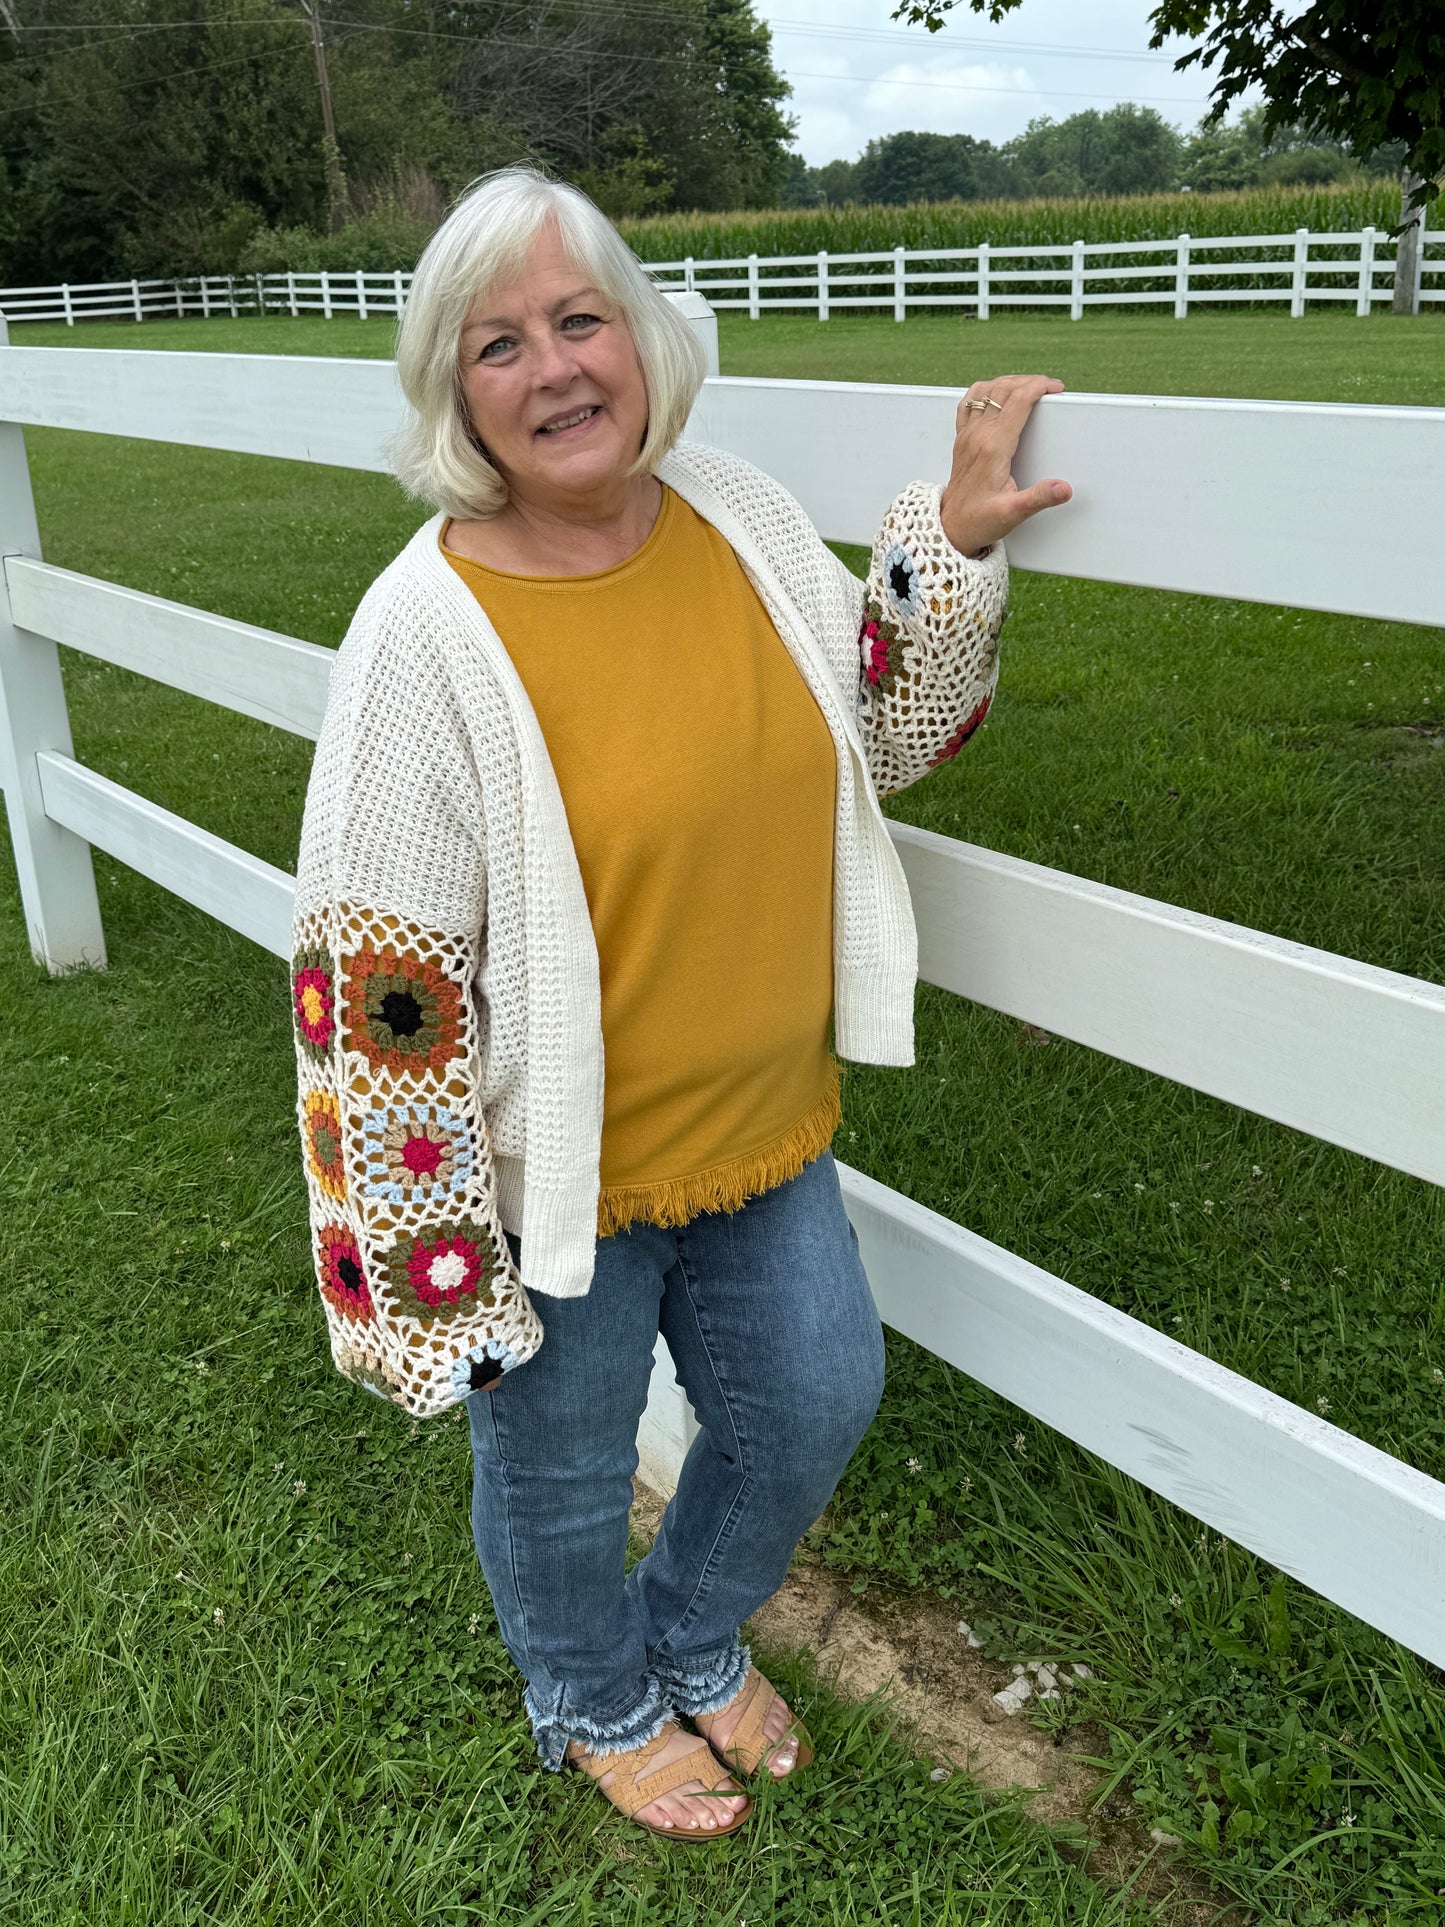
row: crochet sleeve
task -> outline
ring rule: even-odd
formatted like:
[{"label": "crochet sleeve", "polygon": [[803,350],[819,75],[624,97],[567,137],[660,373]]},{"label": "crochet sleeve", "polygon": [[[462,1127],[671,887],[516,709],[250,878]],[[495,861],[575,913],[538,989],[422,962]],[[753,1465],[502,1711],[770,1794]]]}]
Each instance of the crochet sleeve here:
[{"label": "crochet sleeve", "polygon": [[297,879],[291,985],[300,1128],[315,1275],[335,1364],[342,1373],[419,1417],[434,1414],[497,1380],[536,1351],[542,1331],[516,1273],[496,1211],[492,1152],[479,1094],[486,1014],[475,988],[486,914],[485,830],[480,786],[453,693],[423,650],[369,646],[355,655],[341,650],[308,790]]},{"label": "crochet sleeve", "polygon": [[909,786],[958,753],[987,715],[997,682],[999,634],[1007,612],[1008,572],[1002,541],[975,560],[955,551],[941,527],[938,484],[913,483],[893,502],[874,542],[869,573],[863,589],[858,648],[858,713],[874,783],[880,798]]}]

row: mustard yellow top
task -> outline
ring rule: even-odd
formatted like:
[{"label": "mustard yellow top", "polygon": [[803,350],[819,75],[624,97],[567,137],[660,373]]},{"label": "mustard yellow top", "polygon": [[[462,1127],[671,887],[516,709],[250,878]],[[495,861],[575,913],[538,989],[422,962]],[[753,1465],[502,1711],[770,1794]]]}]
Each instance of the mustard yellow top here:
[{"label": "mustard yellow top", "polygon": [[840,1120],[839,1066],[829,1047],[833,981],[833,855],[836,761],[829,727],[727,540],[667,487],[649,539],[624,564],[585,576],[533,577],[494,571],[441,545],[446,559],[477,596],[517,668],[537,716],[563,797],[599,953],[605,1073],[598,1235],[606,1236],[635,1220],[678,1226],[701,1210],[727,1210],[793,1176],[828,1146]]}]

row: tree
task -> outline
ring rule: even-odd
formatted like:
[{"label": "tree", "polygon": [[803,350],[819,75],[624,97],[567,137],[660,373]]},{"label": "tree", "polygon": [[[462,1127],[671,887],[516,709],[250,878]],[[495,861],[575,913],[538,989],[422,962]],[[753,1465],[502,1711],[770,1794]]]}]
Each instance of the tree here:
[{"label": "tree", "polygon": [[1004,146],[1003,153],[1011,169],[1015,194],[1070,196],[1090,194],[1114,195],[1155,191],[1173,187],[1178,179],[1182,142],[1176,130],[1151,107],[1122,103],[1104,112],[1085,110],[1057,123],[1045,118],[1032,121],[1024,134]]},{"label": "tree", "polygon": [[[1266,110],[1262,104],[1243,110],[1235,120],[1227,124],[1205,118],[1183,144],[1182,182],[1198,192],[1245,188],[1263,184],[1306,185],[1346,179],[1364,164],[1340,142],[1296,124],[1266,130]],[[1391,155],[1394,164],[1377,165],[1375,157],[1369,157],[1378,172],[1399,173],[1398,155]]]},{"label": "tree", "polygon": [[858,201],[889,204],[983,198],[1004,190],[1006,169],[992,144],[965,134],[951,135],[909,131],[870,140],[854,168],[851,188]]},{"label": "tree", "polygon": [[[0,285],[273,265],[406,267],[448,200],[480,172],[530,157],[579,182],[619,215],[668,203],[702,207],[776,203],[792,128],[781,106],[788,92],[749,0],[646,0],[644,35],[634,6],[577,0],[315,0],[334,112],[335,148],[327,149],[311,20],[298,0],[9,0],[17,31],[0,26]],[[326,235],[342,176],[352,217],[334,238]]]},{"label": "tree", "polygon": [[[1435,0],[1310,0],[1300,11],[1277,0],[1160,0],[1149,13],[1155,49],[1173,35],[1202,41],[1175,61],[1176,71],[1198,64],[1218,70],[1212,83],[1210,121],[1220,122],[1232,102],[1253,86],[1263,92],[1266,132],[1299,122],[1363,155],[1391,142],[1404,142],[1404,168],[1413,181],[1407,205],[1418,209],[1439,194],[1445,169],[1445,9]],[[961,0],[902,0],[891,16],[938,31]],[[997,23],[1022,0],[966,0],[970,9]]]}]

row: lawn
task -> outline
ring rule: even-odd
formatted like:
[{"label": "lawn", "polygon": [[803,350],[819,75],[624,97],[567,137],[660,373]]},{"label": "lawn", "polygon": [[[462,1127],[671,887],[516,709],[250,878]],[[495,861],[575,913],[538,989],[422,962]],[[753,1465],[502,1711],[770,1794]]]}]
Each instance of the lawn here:
[{"label": "lawn", "polygon": [[[938,310],[913,315],[901,326],[890,318],[846,312],[825,323],[800,315],[769,315],[755,323],[730,311],[719,315],[721,372],[734,375],[958,385],[1010,371],[1056,374],[1072,389],[1445,406],[1445,306],[1413,318],[1313,310],[1296,321],[1277,309],[1195,312],[1180,323],[1161,313],[1087,313],[1077,324],[1050,313],[1006,312],[985,322]],[[15,324],[12,340],[49,345],[208,349],[212,351],[387,356],[393,351],[394,319],[276,317],[131,323]]]},{"label": "lawn", "polygon": [[[0,1903],[15,1921],[836,1922],[1114,1922],[1125,1907],[1077,1871],[1073,1849],[954,1778],[939,1785],[798,1672],[791,1676],[825,1742],[824,1771],[773,1796],[749,1833],[689,1864],[605,1816],[590,1789],[538,1773],[465,1530],[466,1443],[449,1421],[414,1429],[332,1378],[310,1295],[281,966],[106,859],[98,860],[111,970],[49,983],[26,956],[9,868],[0,923],[12,1129],[3,1326],[5,1512]],[[903,1341],[891,1341],[889,1394],[817,1540],[858,1589],[928,1588],[974,1618],[995,1657],[1089,1657],[1108,1776],[1224,1890],[1301,1927],[1436,1920],[1445,1877],[1445,1696],[1436,1673]],[[923,826],[1438,981],[1445,916],[1445,670],[1437,631],[1020,575],[996,712],[965,755],[885,807]],[[923,986],[915,1069],[849,1068],[837,1155],[1440,1477],[1445,1471],[1445,1324],[1436,1274],[1445,1213],[1435,1190]],[[46,554],[54,561],[327,643],[420,515],[384,478],[97,437],[30,435]],[[723,321],[726,371],[946,382],[1009,366],[1047,366],[1075,387],[1442,402],[1440,319],[1208,315],[1084,320]],[[291,866],[310,746],[79,657],[67,662],[80,758],[276,863]],[[387,353],[391,324],[276,320],[16,330],[16,339],[297,353]]]}]

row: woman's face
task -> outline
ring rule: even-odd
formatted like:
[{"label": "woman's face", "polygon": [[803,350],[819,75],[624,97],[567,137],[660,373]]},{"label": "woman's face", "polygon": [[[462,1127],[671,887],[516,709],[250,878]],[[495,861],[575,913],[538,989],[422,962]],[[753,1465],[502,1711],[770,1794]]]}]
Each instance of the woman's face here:
[{"label": "woman's face", "polygon": [[493,289],[470,314],[459,339],[462,381],[473,429],[515,496],[557,509],[606,495],[620,484],[639,453],[649,419],[646,389],[632,337],[623,315],[568,258],[555,227],[549,222],[538,231],[522,275],[514,284]]}]

